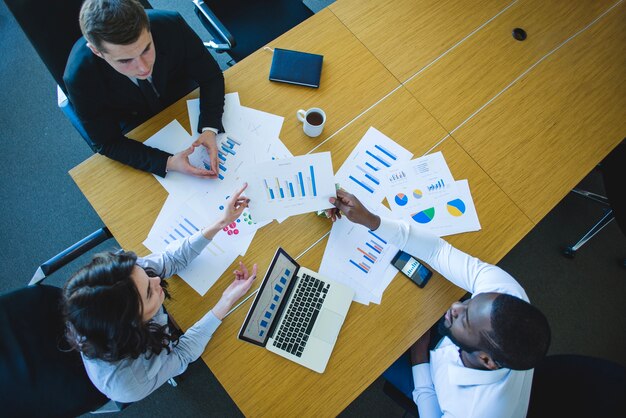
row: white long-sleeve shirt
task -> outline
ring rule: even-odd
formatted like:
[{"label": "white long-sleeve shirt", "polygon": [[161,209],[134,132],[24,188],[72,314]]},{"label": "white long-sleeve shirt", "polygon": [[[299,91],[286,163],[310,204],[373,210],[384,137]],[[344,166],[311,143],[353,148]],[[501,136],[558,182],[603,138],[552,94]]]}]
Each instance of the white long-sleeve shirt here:
[{"label": "white long-sleeve shirt", "polygon": [[[442,417],[471,417],[490,418],[525,417],[528,407],[532,382],[533,370],[520,371],[507,369],[501,369],[489,371],[468,368],[463,365],[459,353],[459,348],[446,336],[435,350],[430,351],[430,362],[413,366],[412,370],[415,388],[413,394],[421,418]],[[513,277],[498,267],[484,262],[453,247],[445,241],[414,225],[401,221],[386,219],[381,219],[381,224],[377,231],[393,244],[427,263],[444,277],[456,285],[472,293],[472,297],[480,293],[493,292],[509,294],[528,301],[526,293]]]},{"label": "white long-sleeve shirt", "polygon": [[[189,364],[199,358],[221,321],[210,311],[180,337],[177,345],[170,345],[171,351],[162,350],[160,354],[151,356],[141,355],[135,359],[128,358],[113,362],[89,358],[82,356],[84,365],[91,380],[98,389],[110,399],[125,403],[138,401],[147,396],[171,378],[183,373]],[[160,277],[170,277],[186,267],[206,246],[210,242],[199,232],[184,240],[177,246],[169,247],[165,252],[152,254],[137,260],[137,265],[145,269],[151,269]],[[151,320],[161,325],[167,324],[167,315],[161,307]]]}]

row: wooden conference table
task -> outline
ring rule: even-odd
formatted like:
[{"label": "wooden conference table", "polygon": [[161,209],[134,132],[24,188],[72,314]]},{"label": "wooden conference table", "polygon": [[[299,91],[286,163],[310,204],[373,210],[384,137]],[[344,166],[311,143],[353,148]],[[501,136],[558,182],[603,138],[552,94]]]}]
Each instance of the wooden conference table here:
[{"label": "wooden conference table", "polygon": [[[482,231],[447,237],[452,244],[491,263],[497,262],[622,139],[626,130],[625,103],[626,36],[623,29],[626,13],[624,2],[562,2],[482,0],[470,5],[467,1],[339,0],[269,45],[324,54],[321,86],[318,90],[270,82],[266,79],[272,55],[262,49],[225,72],[227,92],[239,92],[241,104],[286,117],[280,137],[294,155],[330,150],[336,171],[371,125],[419,156],[429,152],[442,151],[455,179],[468,179],[481,223]],[[330,416],[338,414],[367,387],[465,292],[436,275],[423,290],[402,279],[393,280],[379,305],[353,304],[325,373],[320,375],[247,343],[235,339],[250,302],[226,318],[201,357],[246,416]],[[142,255],[149,253],[142,245],[168,194],[149,173],[140,172],[96,154],[69,172],[74,180],[121,245]],[[242,261],[257,264],[264,273],[278,245],[283,247],[309,268],[318,269],[331,223],[310,213],[262,228]],[[184,330],[212,307],[233,277],[227,272],[203,298],[176,276],[169,281],[175,298],[166,307]],[[189,127],[184,99],[135,129],[129,136],[144,141],[174,118]],[[307,138],[295,118],[296,109],[321,106],[329,116],[323,135],[315,139]],[[511,28],[525,27],[529,38],[523,42],[512,40]]]}]

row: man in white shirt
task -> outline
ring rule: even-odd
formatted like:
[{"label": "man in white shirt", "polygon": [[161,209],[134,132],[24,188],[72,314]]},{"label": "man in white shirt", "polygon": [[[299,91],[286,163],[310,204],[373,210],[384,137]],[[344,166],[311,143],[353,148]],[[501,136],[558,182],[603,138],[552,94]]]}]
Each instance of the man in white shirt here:
[{"label": "man in white shirt", "polygon": [[528,303],[528,298],[521,286],[507,273],[497,267],[483,262],[456,249],[445,241],[412,224],[390,219],[382,219],[365,208],[357,198],[340,189],[336,198],[329,199],[338,208],[331,213],[331,218],[340,217],[342,212],[349,220],[377,231],[398,247],[424,261],[450,281],[473,294],[466,302],[454,302],[439,323],[439,329],[444,336],[435,349],[429,352],[430,332],[421,337],[410,350],[410,356],[403,356],[392,368],[401,379],[402,371],[408,377],[412,373],[413,387],[410,391],[422,418],[439,417],[473,417],[488,418],[525,417],[528,407],[534,366],[545,356],[550,342],[550,329],[545,317],[539,310]]}]

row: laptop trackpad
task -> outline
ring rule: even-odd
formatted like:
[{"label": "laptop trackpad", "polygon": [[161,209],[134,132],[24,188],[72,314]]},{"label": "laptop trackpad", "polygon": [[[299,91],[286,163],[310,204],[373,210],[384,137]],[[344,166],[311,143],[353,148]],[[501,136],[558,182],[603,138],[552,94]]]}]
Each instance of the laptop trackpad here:
[{"label": "laptop trackpad", "polygon": [[342,316],[329,310],[322,309],[316,321],[316,323],[312,332],[312,336],[320,339],[330,344],[334,344],[342,325]]}]

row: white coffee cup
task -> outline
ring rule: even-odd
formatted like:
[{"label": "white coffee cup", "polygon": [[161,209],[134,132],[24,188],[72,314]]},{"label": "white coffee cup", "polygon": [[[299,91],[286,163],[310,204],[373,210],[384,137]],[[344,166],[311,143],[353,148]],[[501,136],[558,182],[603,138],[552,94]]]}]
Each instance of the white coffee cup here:
[{"label": "white coffee cup", "polygon": [[322,132],[326,121],[326,117],[325,113],[322,109],[318,108],[312,108],[306,111],[301,109],[297,111],[296,115],[299,121],[303,122],[303,130],[306,135],[310,137],[315,137],[319,136]]}]

